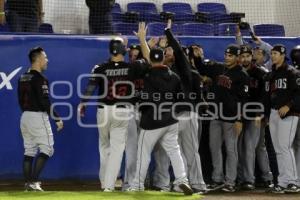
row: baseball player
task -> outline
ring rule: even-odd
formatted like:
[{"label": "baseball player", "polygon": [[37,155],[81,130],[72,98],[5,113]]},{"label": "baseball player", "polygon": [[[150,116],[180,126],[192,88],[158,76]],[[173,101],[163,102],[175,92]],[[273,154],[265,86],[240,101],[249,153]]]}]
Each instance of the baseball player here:
[{"label": "baseball player", "polygon": [[[179,100],[185,104],[185,106],[181,105],[177,106],[177,115],[179,123],[179,132],[178,141],[182,152],[182,156],[185,163],[186,171],[188,175],[189,182],[192,188],[195,193],[202,193],[206,191],[206,185],[203,179],[200,156],[198,151],[199,147],[198,130],[198,115],[196,108],[197,103],[202,102],[201,85],[200,76],[196,69],[191,69],[191,65],[185,55],[181,47],[174,37],[170,29],[170,25],[165,31],[169,46],[171,47],[174,53],[174,61],[176,62],[171,64],[171,70],[177,71],[181,79],[186,81],[186,85],[184,85],[185,98]],[[166,157],[164,151],[158,150],[159,153],[156,153],[156,161],[158,166],[155,171],[154,184],[161,187],[163,189],[169,185],[170,179],[168,175],[169,161]],[[187,96],[194,94],[197,98],[191,98]],[[191,83],[189,83],[189,75],[191,78]],[[191,74],[186,74],[187,70]],[[173,190],[178,190],[175,186]]]},{"label": "baseball player", "polygon": [[[144,87],[140,96],[141,104],[139,107],[141,112],[141,119],[140,123],[141,131],[139,136],[136,175],[129,191],[139,191],[144,190],[144,182],[146,177],[148,166],[150,162],[151,154],[155,144],[159,142],[165,150],[170,158],[173,168],[174,168],[175,180],[174,184],[179,186],[180,189],[187,195],[191,195],[193,192],[188,183],[183,162],[180,151],[177,139],[178,139],[178,122],[172,114],[172,105],[176,96],[169,98],[165,94],[175,95],[181,91],[180,81],[177,75],[168,69],[167,65],[163,65],[164,55],[163,51],[159,48],[155,48],[150,51],[148,58],[151,64],[151,67],[143,77],[144,83]],[[136,34],[140,41],[142,48],[147,48],[146,39],[145,41],[146,34],[145,23],[140,23],[139,30]]]},{"label": "baseball player", "polygon": [[[263,119],[264,109],[264,105],[263,107],[265,92],[264,87],[265,83],[265,79],[267,75],[267,70],[254,64],[253,59],[252,48],[248,45],[241,45],[240,50],[240,62],[245,71],[246,71],[250,78],[249,91],[249,103],[258,105],[250,105],[247,109],[253,109],[262,110],[259,112],[250,112],[246,113],[246,117],[248,118],[245,122],[244,130],[239,139],[240,144],[239,147],[241,170],[241,177],[238,177],[242,183],[242,188],[244,189],[251,190],[255,189],[254,182],[255,184],[255,178],[254,174],[255,166],[255,160],[256,150],[261,139],[263,143],[264,133],[262,138],[260,135],[264,131],[261,131],[261,120]],[[263,162],[261,162],[264,166],[262,167],[263,171],[263,177],[265,182],[272,182],[272,173],[270,173],[270,169],[269,164],[267,153],[265,147],[260,155],[265,155],[259,159],[263,159]],[[266,172],[263,170],[267,169]]]},{"label": "baseball player", "polygon": [[[209,187],[210,190],[214,190],[221,189],[226,192],[235,192],[235,184],[237,173],[238,156],[237,145],[238,137],[241,132],[243,126],[241,113],[239,111],[239,106],[243,106],[246,102],[248,97],[248,77],[246,74],[238,64],[238,58],[240,51],[239,46],[232,44],[227,47],[225,51],[225,64],[211,63],[207,63],[202,72],[213,80],[212,82],[211,91],[216,96],[213,102],[215,105],[215,109],[211,111],[216,115],[215,119],[210,122],[210,132],[209,139],[212,158],[213,170],[212,178],[213,182]],[[223,141],[225,142],[226,154],[226,174],[224,180],[223,169],[222,146]]]},{"label": "baseball player", "polygon": [[[118,96],[129,97],[132,89],[130,84],[118,84],[119,81],[128,81],[128,73],[130,66],[128,63],[124,62],[124,56],[127,51],[122,38],[115,38],[110,41],[109,48],[111,56],[110,61],[96,65],[92,71],[92,74],[85,92],[85,97],[79,105],[79,111],[83,117],[85,104],[98,86],[99,88],[99,93],[97,117],[97,121],[99,129],[99,140],[100,162],[100,168],[99,175],[102,189],[106,192],[110,192],[114,190],[116,181],[120,168],[126,141],[130,109],[128,106],[130,99],[123,99]],[[103,94],[103,90],[108,92]]]},{"label": "baseball player", "polygon": [[[297,169],[298,179],[297,184],[299,188],[300,186],[300,122],[298,122],[298,125],[295,138],[294,143],[295,156]],[[300,68],[300,45],[298,45],[293,48],[290,54],[290,57],[293,64],[296,69],[299,70]]]},{"label": "baseball player", "polygon": [[[168,45],[165,51],[165,63],[169,66],[171,70],[179,74],[185,88],[185,98],[181,99],[177,108],[177,116],[179,123],[179,129],[178,142],[181,149],[183,159],[190,184],[195,193],[201,193],[206,192],[206,186],[203,177],[200,156],[198,152],[199,147],[198,130],[198,115],[195,108],[197,103],[201,102],[201,89],[200,87],[201,83],[199,73],[195,70],[191,70],[190,64],[183,52],[181,47],[175,39],[170,30],[170,28],[166,28],[166,33],[168,41]],[[170,181],[169,168],[170,162],[163,148],[157,145],[154,153],[156,164],[153,180],[153,185],[158,189],[165,191],[170,191]],[[193,93],[198,98],[190,99],[188,95]],[[172,188],[178,192],[182,191],[177,187]],[[181,103],[188,104],[184,106],[180,105]]]},{"label": "baseball player", "polygon": [[271,53],[271,57],[273,65],[272,68],[273,68],[269,78],[269,93],[270,99],[268,107],[270,108],[270,116],[269,123],[271,136],[275,151],[278,164],[279,175],[278,178],[278,185],[275,186],[272,191],[274,193],[286,193],[284,192],[294,193],[300,191],[296,184],[297,184],[297,174],[295,157],[292,145],[294,140],[298,122],[299,106],[299,97],[300,89],[299,76],[297,71],[286,63],[286,49],[284,45],[279,44],[273,46]]},{"label": "baseball player", "polygon": [[[130,186],[131,185],[135,175],[136,169],[137,147],[138,149],[138,134],[139,130],[138,123],[138,118],[139,114],[137,110],[133,109],[131,114],[135,117],[130,118],[128,126],[128,133],[125,150],[126,159],[125,160],[125,173],[122,188],[123,191],[126,191]],[[135,64],[139,64],[135,62],[143,62],[143,57],[142,53],[141,46],[136,44],[132,44],[129,48],[129,59],[130,63]],[[143,80],[141,79],[136,79],[138,80],[133,80],[133,81],[135,85],[135,89],[137,92],[142,89],[143,85]]]},{"label": "baseball player", "polygon": [[[43,169],[48,159],[53,155],[54,151],[53,145],[54,145],[53,135],[49,119],[49,115],[55,120],[57,127],[57,131],[60,131],[63,127],[63,123],[56,112],[51,108],[51,104],[49,98],[49,84],[47,78],[42,73],[47,69],[48,59],[44,50],[40,47],[35,47],[29,51],[29,57],[31,64],[31,68],[19,78],[18,85],[18,98],[22,113],[20,124],[21,131],[24,143],[24,149],[23,172],[25,180],[25,190],[43,191],[43,190],[39,181],[39,176]],[[35,158],[35,163],[32,162]]]}]

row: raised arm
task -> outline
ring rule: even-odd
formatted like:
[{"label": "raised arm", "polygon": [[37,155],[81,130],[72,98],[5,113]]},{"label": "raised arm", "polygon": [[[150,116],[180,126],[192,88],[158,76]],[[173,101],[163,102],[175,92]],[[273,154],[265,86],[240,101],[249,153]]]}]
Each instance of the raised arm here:
[{"label": "raised arm", "polygon": [[138,38],[140,43],[143,56],[148,62],[150,61],[149,57],[150,53],[150,49],[148,45],[146,40],[147,28],[145,24],[145,22],[140,22],[139,25],[138,32],[134,32],[134,33],[137,37]]},{"label": "raised arm", "polygon": [[188,59],[179,43],[175,38],[171,31],[171,21],[169,18],[167,27],[165,30],[165,34],[167,38],[168,42],[168,46],[169,45],[173,48],[175,59],[175,65],[177,72],[178,72],[181,79],[184,87],[187,88],[191,88],[192,82],[191,69],[191,65]]}]

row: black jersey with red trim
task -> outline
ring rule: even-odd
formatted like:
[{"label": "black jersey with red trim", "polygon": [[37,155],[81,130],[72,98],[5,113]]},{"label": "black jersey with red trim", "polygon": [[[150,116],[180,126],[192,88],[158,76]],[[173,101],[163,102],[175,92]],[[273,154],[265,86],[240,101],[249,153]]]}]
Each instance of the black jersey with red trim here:
[{"label": "black jersey with red trim", "polygon": [[120,61],[122,62],[116,62],[110,61],[105,63],[96,65],[95,66],[92,71],[86,91],[84,93],[85,97],[82,100],[82,102],[87,102],[90,98],[96,88],[98,87],[98,95],[97,99],[100,104],[111,105],[118,103],[131,103],[133,97],[135,92],[134,89],[134,85],[129,79],[129,74],[130,64],[126,62]]},{"label": "black jersey with red trim", "polygon": [[241,66],[237,65],[229,69],[222,63],[208,62],[203,65],[201,70],[202,74],[207,76],[212,79],[212,85],[209,91],[214,94],[214,98],[209,100],[216,104],[218,111],[217,113],[214,109],[214,113],[218,114],[220,120],[232,122],[242,119],[241,113],[239,108],[243,108],[244,104],[247,103],[249,96],[249,77],[245,71],[243,71]]},{"label": "black jersey with red trim", "polygon": [[[47,112],[51,117],[51,106],[49,90],[49,83],[47,79],[44,75],[37,71],[31,69],[20,77],[18,81],[18,98],[20,107],[23,112],[25,111],[42,112]],[[55,111],[54,108],[52,111],[54,115],[54,120],[58,121],[58,115]]]},{"label": "black jersey with red trim", "polygon": [[267,101],[266,108],[268,108],[267,114],[269,114],[271,109],[277,110],[284,106],[288,106],[290,109],[286,116],[295,115],[300,115],[300,74],[298,70],[290,66],[285,62],[283,65],[276,69],[274,64],[272,70],[268,77],[268,81],[266,85],[266,89],[269,95],[269,101]]},{"label": "black jersey with red trim", "polygon": [[165,127],[173,124],[178,122],[175,116],[175,108],[173,108],[173,104],[178,101],[177,95],[182,92],[182,88],[180,78],[166,66],[162,65],[163,66],[150,67],[144,75],[144,86],[139,97],[140,100],[139,109],[141,112],[140,128],[147,130],[151,130]]}]

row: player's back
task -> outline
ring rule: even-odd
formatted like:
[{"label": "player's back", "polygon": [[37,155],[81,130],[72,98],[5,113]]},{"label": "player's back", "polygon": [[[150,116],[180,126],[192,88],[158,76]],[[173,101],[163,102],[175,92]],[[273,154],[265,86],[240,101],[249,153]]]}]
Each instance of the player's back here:
[{"label": "player's back", "polygon": [[144,88],[140,97],[142,104],[140,108],[142,114],[140,127],[148,130],[160,128],[176,123],[177,121],[172,114],[172,105],[176,102],[177,94],[181,92],[181,85],[179,77],[166,66],[162,66],[158,67],[154,67],[150,68],[148,73],[144,76]]}]

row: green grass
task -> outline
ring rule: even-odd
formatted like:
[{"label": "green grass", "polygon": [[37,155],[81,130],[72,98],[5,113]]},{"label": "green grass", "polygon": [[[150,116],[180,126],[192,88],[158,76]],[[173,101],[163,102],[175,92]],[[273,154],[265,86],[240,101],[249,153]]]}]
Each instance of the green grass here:
[{"label": "green grass", "polygon": [[115,192],[111,193],[97,192],[0,192],[0,200],[170,200],[199,200],[202,196],[195,194],[191,196],[185,196],[180,193],[158,192],[147,191],[145,192]]}]

